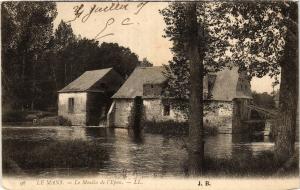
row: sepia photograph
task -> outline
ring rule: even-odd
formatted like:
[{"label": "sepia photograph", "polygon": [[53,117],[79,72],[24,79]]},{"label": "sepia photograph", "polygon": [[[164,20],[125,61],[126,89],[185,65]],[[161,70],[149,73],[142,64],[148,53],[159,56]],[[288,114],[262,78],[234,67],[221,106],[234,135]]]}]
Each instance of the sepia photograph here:
[{"label": "sepia photograph", "polygon": [[300,189],[299,172],[299,109],[298,105],[299,65],[298,1],[193,1],[151,2],[145,1],[110,1],[98,2],[82,1],[1,1],[1,163],[2,177],[1,184],[3,189],[193,189]]}]

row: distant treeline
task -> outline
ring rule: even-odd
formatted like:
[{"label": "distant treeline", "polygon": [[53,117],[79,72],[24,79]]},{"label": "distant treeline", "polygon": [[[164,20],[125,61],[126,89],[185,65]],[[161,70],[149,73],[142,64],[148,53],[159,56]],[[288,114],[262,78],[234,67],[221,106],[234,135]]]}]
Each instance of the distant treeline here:
[{"label": "distant treeline", "polygon": [[147,60],[139,61],[138,56],[129,49],[121,46],[115,43],[100,43],[92,39],[83,38],[74,34],[70,25],[62,21],[55,31],[53,27],[53,22],[57,15],[57,11],[55,2],[3,2],[1,14],[2,29],[1,33],[2,37],[2,103],[4,111],[9,109],[18,110],[43,110],[51,108],[55,110],[57,102],[57,91],[81,75],[84,71],[112,67],[125,78],[133,71],[136,66],[149,66],[153,65]]},{"label": "distant treeline", "polygon": [[254,91],[252,92],[253,102],[254,104],[265,108],[274,109],[275,107],[274,94],[269,94],[265,92],[263,93],[259,93]]}]

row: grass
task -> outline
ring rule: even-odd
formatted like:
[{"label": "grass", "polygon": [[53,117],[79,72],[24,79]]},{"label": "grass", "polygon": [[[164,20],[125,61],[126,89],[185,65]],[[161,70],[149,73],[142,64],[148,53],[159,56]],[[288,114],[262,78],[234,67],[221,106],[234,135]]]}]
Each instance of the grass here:
[{"label": "grass", "polygon": [[69,120],[60,116],[57,116],[57,112],[53,112],[46,111],[36,110],[24,110],[26,111],[18,110],[14,110],[10,111],[7,111],[2,113],[2,123],[7,126],[33,126],[31,125],[40,126],[70,126],[73,124]]},{"label": "grass", "polygon": [[11,111],[7,111],[2,113],[2,122],[7,123],[12,123],[29,122],[33,122],[34,119],[40,119],[50,117],[54,117],[58,114],[55,112],[50,112],[35,110],[32,111],[28,110],[24,111],[18,110],[15,110]]},{"label": "grass", "polygon": [[[45,140],[44,142],[21,141],[16,145],[15,143],[7,141],[2,142],[5,148],[2,153],[3,166],[3,173],[8,174],[13,174],[17,172],[29,170],[37,170],[61,168],[97,168],[101,167],[104,161],[109,159],[109,154],[105,150],[99,149],[95,142],[88,142],[79,140],[65,141],[57,141],[53,142]],[[15,150],[17,146],[18,150]]]},{"label": "grass", "polygon": [[19,122],[26,121],[26,117],[27,113],[23,111],[13,111],[11,112],[3,112],[2,115],[2,122]]},{"label": "grass", "polygon": [[292,160],[288,167],[284,166],[286,163],[278,162],[275,158],[273,151],[265,151],[256,156],[250,155],[245,156],[230,158],[213,158],[209,157],[205,158],[205,164],[204,168],[206,172],[205,173],[206,175],[217,176],[249,176],[253,177],[258,176],[280,176],[295,175],[299,175],[299,157],[297,152],[296,156]]},{"label": "grass", "polygon": [[71,121],[61,116],[53,116],[51,117],[47,117],[36,120],[38,121],[34,124],[36,125],[41,126],[70,126],[72,125]]},{"label": "grass", "polygon": [[[188,133],[189,127],[187,122],[183,122],[165,121],[160,122],[152,121],[144,121],[142,125],[144,129],[144,132],[149,133],[155,134],[174,135],[188,135]],[[210,135],[215,135],[219,132],[218,131],[217,127],[213,126],[204,126],[204,131],[205,135],[212,136]]]}]

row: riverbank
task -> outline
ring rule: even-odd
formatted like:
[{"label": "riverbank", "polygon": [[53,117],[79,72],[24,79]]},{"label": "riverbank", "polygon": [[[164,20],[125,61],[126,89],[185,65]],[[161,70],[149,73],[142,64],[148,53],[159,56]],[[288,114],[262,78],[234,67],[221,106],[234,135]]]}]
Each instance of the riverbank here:
[{"label": "riverbank", "polygon": [[205,171],[206,175],[217,176],[225,176],[242,177],[249,176],[253,177],[262,176],[299,176],[299,152],[297,147],[296,151],[293,157],[289,160],[285,162],[278,162],[275,157],[273,151],[264,151],[256,155],[249,155],[230,158],[217,158],[209,157],[205,158]]},{"label": "riverbank", "polygon": [[31,126],[71,126],[71,122],[64,118],[60,116],[59,115],[58,117],[56,112],[49,112],[36,110],[34,111],[14,111],[6,112],[2,114],[2,126],[22,126],[26,127]]},{"label": "riverbank", "polygon": [[14,145],[11,141],[6,141],[3,143],[2,160],[2,169],[4,174],[12,175],[13,174],[25,174],[29,170],[40,170],[52,168],[88,168],[99,168],[103,166],[103,162],[109,158],[109,154],[104,150],[97,147],[94,142],[93,144],[77,139],[78,140],[49,142],[48,140],[42,141],[35,141],[34,143],[35,149],[32,149],[29,145],[33,142],[23,142],[19,146],[19,150],[13,150]]}]

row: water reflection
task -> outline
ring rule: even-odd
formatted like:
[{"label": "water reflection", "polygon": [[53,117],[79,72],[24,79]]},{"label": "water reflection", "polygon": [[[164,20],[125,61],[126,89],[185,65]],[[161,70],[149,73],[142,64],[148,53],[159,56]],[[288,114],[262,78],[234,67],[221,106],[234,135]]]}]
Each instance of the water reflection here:
[{"label": "water reflection", "polygon": [[135,130],[131,128],[129,128],[128,131],[128,135],[132,142],[139,144],[139,143],[143,143],[144,139],[144,135],[143,131],[139,130]]},{"label": "water reflection", "polygon": [[[186,141],[186,137],[174,136],[165,136],[157,134],[149,134],[141,131],[138,135],[129,130],[122,129],[70,127],[24,128],[4,127],[2,130],[3,148],[12,155],[19,155],[21,148],[28,151],[22,151],[23,156],[33,159],[39,159],[39,157],[29,155],[39,153],[44,154],[49,147],[57,146],[56,142],[61,142],[58,148],[62,150],[69,150],[69,146],[73,143],[72,147],[76,153],[70,154],[76,157],[77,154],[82,156],[83,161],[87,162],[91,165],[87,165],[79,160],[77,166],[85,166],[81,167],[58,168],[54,165],[48,169],[36,167],[28,168],[27,171],[36,175],[64,174],[69,173],[74,174],[81,171],[97,174],[109,174],[127,172],[148,175],[185,175],[185,171],[188,155],[184,145]],[[247,159],[247,157],[254,155],[266,150],[272,150],[274,145],[266,136],[246,136],[226,134],[220,134],[215,136],[206,137],[205,142],[205,156],[220,158],[232,158]],[[63,160],[63,156],[70,155],[58,150],[55,154],[62,154],[59,158]],[[43,164],[43,159],[35,161]],[[102,162],[95,162],[98,158]],[[20,162],[17,158],[15,162]]]}]

